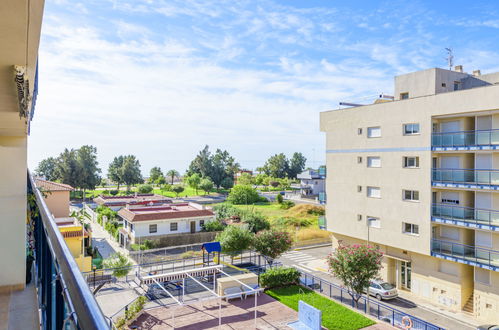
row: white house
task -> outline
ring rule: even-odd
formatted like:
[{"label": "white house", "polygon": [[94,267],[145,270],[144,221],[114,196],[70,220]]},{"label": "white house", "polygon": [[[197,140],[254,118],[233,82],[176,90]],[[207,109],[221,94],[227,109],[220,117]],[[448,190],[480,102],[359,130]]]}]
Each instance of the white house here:
[{"label": "white house", "polygon": [[172,235],[185,234],[200,232],[204,223],[216,220],[215,215],[211,209],[196,203],[172,203],[158,206],[134,207],[126,207],[121,209],[118,214],[123,220],[123,227],[120,231],[120,244],[126,246],[129,244],[139,243],[147,239],[156,241]]},{"label": "white house", "polygon": [[300,181],[300,185],[295,187],[300,189],[300,194],[304,197],[313,196],[317,196],[320,194],[325,192],[325,176],[321,175],[318,171],[314,170],[307,170],[297,175],[297,177]]}]

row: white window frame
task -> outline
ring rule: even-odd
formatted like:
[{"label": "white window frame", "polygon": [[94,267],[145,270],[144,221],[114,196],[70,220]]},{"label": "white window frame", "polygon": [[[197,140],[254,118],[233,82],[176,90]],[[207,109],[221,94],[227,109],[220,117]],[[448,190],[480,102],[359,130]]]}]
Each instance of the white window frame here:
[{"label": "white window frame", "polygon": [[[372,198],[381,198],[381,191],[380,187],[368,186],[367,185],[366,192],[367,197]],[[376,192],[377,190],[377,193],[373,194],[373,192]]]},{"label": "white window frame", "polygon": [[[157,233],[158,231],[158,225],[156,224],[149,224],[149,231],[150,235],[152,233]],[[153,228],[156,230],[152,231],[152,229]]]},{"label": "white window frame", "polygon": [[[403,196],[402,196],[404,201],[417,202],[421,201],[420,200],[419,191],[415,190],[403,189],[402,192]],[[406,192],[410,192],[411,198],[406,198]],[[415,197],[415,193],[417,193],[417,199],[413,198]]]},{"label": "white window frame", "polygon": [[[419,162],[419,156],[404,156],[403,159],[403,167],[406,168],[419,168],[420,163]],[[409,159],[414,159],[414,166],[410,166],[408,165],[409,161]]]},{"label": "white window frame", "polygon": [[[366,166],[369,168],[381,168],[381,157],[379,156],[368,156],[367,159]],[[372,160],[376,160],[375,159],[379,160],[379,166],[372,166]]]},{"label": "white window frame", "polygon": [[[367,130],[367,137],[370,138],[380,138],[382,136],[381,127],[382,126],[374,126],[372,127],[368,127]],[[373,135],[373,132],[380,132],[375,135]]]},{"label": "white window frame", "polygon": [[402,225],[402,232],[405,234],[416,236],[419,236],[419,226],[420,225],[406,222],[403,222]]},{"label": "white window frame", "polygon": [[[171,222],[170,225],[170,231],[178,231],[178,222]],[[172,228],[175,226],[175,229]]]},{"label": "white window frame", "polygon": [[380,218],[371,216],[367,216],[366,218],[367,222],[367,226],[370,228],[381,228],[381,222]]},{"label": "white window frame", "polygon": [[[403,135],[409,136],[414,135],[420,135],[420,124],[418,123],[405,123],[407,124],[403,124]],[[415,131],[414,127],[417,127],[417,131]],[[409,132],[408,133],[408,128],[410,128]]]}]

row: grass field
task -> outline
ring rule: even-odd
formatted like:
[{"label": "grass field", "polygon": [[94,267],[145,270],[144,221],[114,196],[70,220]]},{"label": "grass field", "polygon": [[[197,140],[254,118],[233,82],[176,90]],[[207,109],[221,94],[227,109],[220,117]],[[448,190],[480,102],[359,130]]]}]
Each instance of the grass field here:
[{"label": "grass field", "polygon": [[300,286],[295,285],[287,287],[267,290],[266,293],[287,306],[295,310],[298,310],[298,302],[301,300],[322,311],[322,325],[328,329],[349,330],[360,329],[375,324],[375,322],[370,319],[343,306],[315,292]]},{"label": "grass field", "polygon": [[287,211],[288,210],[282,209],[281,209],[279,204],[275,203],[261,203],[263,204],[243,205],[235,205],[233,206],[239,209],[249,210],[253,210],[257,211],[270,218],[277,217],[281,217],[286,215]]},{"label": "grass field", "polygon": [[[196,191],[189,187],[184,187],[184,191],[179,194],[179,197],[204,196],[205,192],[201,190]],[[177,196],[173,191],[163,191],[155,186],[153,193],[164,196],[173,198]],[[87,199],[91,199],[100,195],[104,193],[105,190],[90,190],[85,193]],[[219,193],[223,193],[227,191],[221,190],[219,192],[214,188],[210,194]],[[71,197],[74,198],[74,195],[77,194],[77,197],[81,197],[80,191],[75,191],[77,192],[73,192]],[[134,192],[136,191],[136,187],[132,187],[130,191]],[[124,194],[125,190],[120,189],[120,195]],[[110,186],[107,190],[111,190],[116,189],[116,187],[112,188]]]}]

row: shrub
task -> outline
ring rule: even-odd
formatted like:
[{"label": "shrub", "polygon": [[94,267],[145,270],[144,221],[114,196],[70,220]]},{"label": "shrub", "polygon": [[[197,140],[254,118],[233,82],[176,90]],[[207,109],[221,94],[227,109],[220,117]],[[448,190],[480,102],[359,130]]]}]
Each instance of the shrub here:
[{"label": "shrub", "polygon": [[213,221],[205,222],[202,227],[202,230],[207,232],[222,231],[224,230],[225,226],[221,221],[217,220]]},{"label": "shrub", "polygon": [[319,206],[304,204],[299,204],[301,205],[292,206],[294,207],[290,208],[287,214],[291,216],[298,217],[306,217],[312,215],[320,216],[325,214],[325,209],[323,206]]},{"label": "shrub", "polygon": [[122,277],[126,276],[130,272],[132,264],[126,255],[120,253],[116,253],[109,257],[110,258],[105,259],[103,263],[104,267],[113,269],[113,275],[116,277]]},{"label": "shrub", "polygon": [[144,296],[140,296],[133,302],[129,305],[128,304],[128,308],[125,312],[125,316],[121,317],[115,322],[115,326],[119,329],[124,329],[125,326],[127,322],[133,319],[137,316],[138,313],[142,311],[147,301],[146,297]]},{"label": "shrub", "polygon": [[281,204],[283,201],[283,196],[279,193],[276,197],[276,199],[277,203]]},{"label": "shrub", "polygon": [[235,185],[231,190],[227,199],[227,201],[237,205],[240,204],[252,204],[260,201],[261,199],[256,190],[250,186],[240,185]]},{"label": "shrub", "polygon": [[246,211],[241,214],[242,221],[248,225],[248,228],[251,232],[256,233],[262,230],[265,230],[270,229],[270,224],[266,217],[261,214],[261,213],[254,211]]},{"label": "shrub", "polygon": [[115,189],[111,190],[109,192],[112,196],[116,196],[117,195],[119,191]]},{"label": "shrub", "polygon": [[254,249],[262,255],[271,266],[274,259],[278,258],[281,255],[290,249],[293,243],[291,236],[288,232],[284,231],[268,230],[264,230],[255,235],[255,237],[253,240],[253,245]]},{"label": "shrub", "polygon": [[183,187],[180,185],[175,185],[171,190],[175,193],[178,198],[178,195],[184,191],[184,187]]},{"label": "shrub", "polygon": [[312,220],[305,218],[286,217],[288,216],[285,217],[281,217],[274,220],[274,224],[281,226],[290,227],[288,226],[297,227],[306,227],[312,225]]},{"label": "shrub", "polygon": [[137,190],[138,190],[139,193],[146,194],[151,193],[153,191],[153,187],[151,185],[147,184],[142,184],[144,185],[140,185]]},{"label": "shrub", "polygon": [[280,207],[283,209],[287,209],[286,210],[291,208],[296,205],[295,204],[295,203],[291,201],[287,200],[282,202]]},{"label": "shrub", "polygon": [[154,242],[150,240],[145,240],[144,243],[140,244],[131,244],[130,246],[131,250],[135,251],[144,250],[153,249],[155,246]]},{"label": "shrub", "polygon": [[220,204],[213,207],[213,211],[214,211],[218,220],[223,220],[231,218],[233,216],[240,216],[240,210],[235,207],[234,206],[229,204],[223,203],[224,204]]},{"label": "shrub", "polygon": [[299,283],[298,282],[300,277],[300,272],[296,269],[292,267],[273,267],[275,268],[270,268],[266,270],[266,272],[260,275],[260,286],[267,288],[271,288],[285,286]]}]

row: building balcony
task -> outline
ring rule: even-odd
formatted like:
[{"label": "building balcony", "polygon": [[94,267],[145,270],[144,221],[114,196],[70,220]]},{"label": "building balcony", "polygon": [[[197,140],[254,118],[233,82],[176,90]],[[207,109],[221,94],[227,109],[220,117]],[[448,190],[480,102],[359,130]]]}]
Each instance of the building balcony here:
[{"label": "building balcony", "polygon": [[28,202],[30,218],[29,225],[29,248],[34,258],[33,277],[32,281],[36,287],[38,305],[40,309],[41,323],[44,329],[61,329],[65,328],[86,329],[110,329],[110,320],[106,320],[99,307],[67,245],[62,234],[59,230],[55,221],[48,208],[40,191],[36,188],[32,177],[28,173]]},{"label": "building balcony", "polygon": [[474,208],[445,204],[432,204],[432,221],[434,222],[454,225],[466,227],[484,229],[486,230],[499,231],[499,211],[494,210]]},{"label": "building balcony", "polygon": [[462,188],[467,189],[490,190],[499,190],[499,170],[485,169],[432,169],[432,185],[435,187],[439,187]]},{"label": "building balcony", "polygon": [[499,271],[499,251],[491,250],[463,244],[440,240],[436,239],[432,239],[432,243],[431,252],[432,256],[448,260],[495,271]]},{"label": "building balcony", "polygon": [[456,132],[434,133],[432,135],[432,151],[448,151],[487,150],[495,150],[499,149],[499,129],[493,129],[489,130],[461,131]]}]

